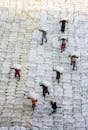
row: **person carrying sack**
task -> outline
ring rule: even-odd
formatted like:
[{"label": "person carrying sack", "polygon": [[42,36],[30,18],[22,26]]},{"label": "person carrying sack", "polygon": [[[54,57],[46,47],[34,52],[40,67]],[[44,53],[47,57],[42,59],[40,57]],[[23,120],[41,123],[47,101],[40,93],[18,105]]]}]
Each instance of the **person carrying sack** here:
[{"label": "person carrying sack", "polygon": [[37,99],[31,98],[32,106],[33,112],[35,109],[36,105],[38,101]]},{"label": "person carrying sack", "polygon": [[42,84],[39,86],[42,86],[43,92],[44,99],[46,95],[48,92],[48,96],[49,94],[48,86],[46,86]]}]

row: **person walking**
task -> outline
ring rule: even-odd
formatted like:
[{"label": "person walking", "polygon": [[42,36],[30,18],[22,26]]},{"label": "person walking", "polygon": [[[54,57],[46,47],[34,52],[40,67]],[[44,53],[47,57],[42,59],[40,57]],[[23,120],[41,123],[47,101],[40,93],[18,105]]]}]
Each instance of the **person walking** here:
[{"label": "person walking", "polygon": [[52,70],[55,71],[56,71],[56,79],[58,82],[59,83],[60,82],[60,78],[61,74],[60,71],[59,71],[55,69]]},{"label": "person walking", "polygon": [[50,104],[53,110],[49,115],[53,114],[57,112],[57,106],[56,102],[50,101]]},{"label": "person walking", "polygon": [[36,105],[38,101],[37,99],[31,98],[32,104],[32,108],[34,112]]},{"label": "person walking", "polygon": [[46,35],[47,35],[46,31],[42,30],[38,30],[43,33],[42,34],[41,44],[42,46],[44,41],[47,42],[47,38]]},{"label": "person walking", "polygon": [[58,82],[59,84],[60,80],[60,72],[56,71],[56,79]]},{"label": "person walking", "polygon": [[61,22],[61,32],[64,33],[66,24],[66,22],[68,21],[64,20],[59,21]]},{"label": "person walking", "polygon": [[72,55],[69,56],[71,60],[71,65],[73,66],[73,70],[75,70],[76,66],[76,62],[78,57],[74,55],[70,56]]},{"label": "person walking", "polygon": [[48,96],[49,94],[48,86],[46,86],[42,84],[39,86],[42,86],[43,92],[44,99],[46,95],[48,92]]},{"label": "person walking", "polygon": [[15,69],[15,76],[19,81],[20,79],[20,70],[19,69]]}]

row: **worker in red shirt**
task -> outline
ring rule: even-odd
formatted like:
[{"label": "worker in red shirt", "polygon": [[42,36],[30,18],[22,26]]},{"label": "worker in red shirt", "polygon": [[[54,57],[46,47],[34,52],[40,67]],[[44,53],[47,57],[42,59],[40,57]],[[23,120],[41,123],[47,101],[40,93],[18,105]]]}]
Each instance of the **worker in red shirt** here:
[{"label": "worker in red shirt", "polygon": [[19,69],[15,69],[15,77],[17,77],[20,81],[20,70]]},{"label": "worker in red shirt", "polygon": [[62,53],[65,49],[66,47],[66,43],[65,40],[67,39],[62,38],[61,40],[62,40],[61,47],[61,51]]},{"label": "worker in red shirt", "polygon": [[33,98],[31,98],[32,105],[33,111],[35,108],[38,100]]}]

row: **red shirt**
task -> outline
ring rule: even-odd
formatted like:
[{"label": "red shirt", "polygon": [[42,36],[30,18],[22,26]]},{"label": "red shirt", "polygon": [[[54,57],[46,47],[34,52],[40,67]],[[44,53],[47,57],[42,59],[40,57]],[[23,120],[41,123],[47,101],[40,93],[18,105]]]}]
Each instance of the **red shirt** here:
[{"label": "red shirt", "polygon": [[15,74],[18,75],[20,74],[20,70],[16,69],[15,70]]}]

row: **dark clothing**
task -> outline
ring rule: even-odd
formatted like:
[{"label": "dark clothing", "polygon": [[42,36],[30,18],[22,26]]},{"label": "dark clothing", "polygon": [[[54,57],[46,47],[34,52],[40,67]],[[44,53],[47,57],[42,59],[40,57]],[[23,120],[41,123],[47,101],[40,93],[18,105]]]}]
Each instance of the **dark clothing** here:
[{"label": "dark clothing", "polygon": [[20,80],[20,70],[16,69],[15,70],[15,77],[18,77]]},{"label": "dark clothing", "polygon": [[47,42],[46,31],[42,30],[38,30],[42,32],[42,42],[41,44],[42,46],[44,41]]},{"label": "dark clothing", "polygon": [[56,70],[56,81],[57,79],[59,84],[60,76],[60,72],[57,72]]},{"label": "dark clothing", "polygon": [[62,22],[61,28],[61,32],[64,32],[65,30],[65,28],[66,20],[62,20],[61,22]]},{"label": "dark clothing", "polygon": [[41,84],[40,86],[42,86],[43,92],[43,93],[44,99],[45,97],[48,92],[48,96],[49,94],[48,87],[44,85]]},{"label": "dark clothing", "polygon": [[76,61],[73,61],[73,70],[74,70],[76,65]]},{"label": "dark clothing", "polygon": [[74,56],[71,56],[71,65],[73,65],[73,70],[75,70],[76,65],[76,61],[78,57]]},{"label": "dark clothing", "polygon": [[75,70],[76,62],[77,61],[71,61],[71,65],[73,65],[73,70]]},{"label": "dark clothing", "polygon": [[55,113],[57,110],[57,106],[56,102],[52,102],[52,100],[50,103],[53,110],[52,113]]}]

